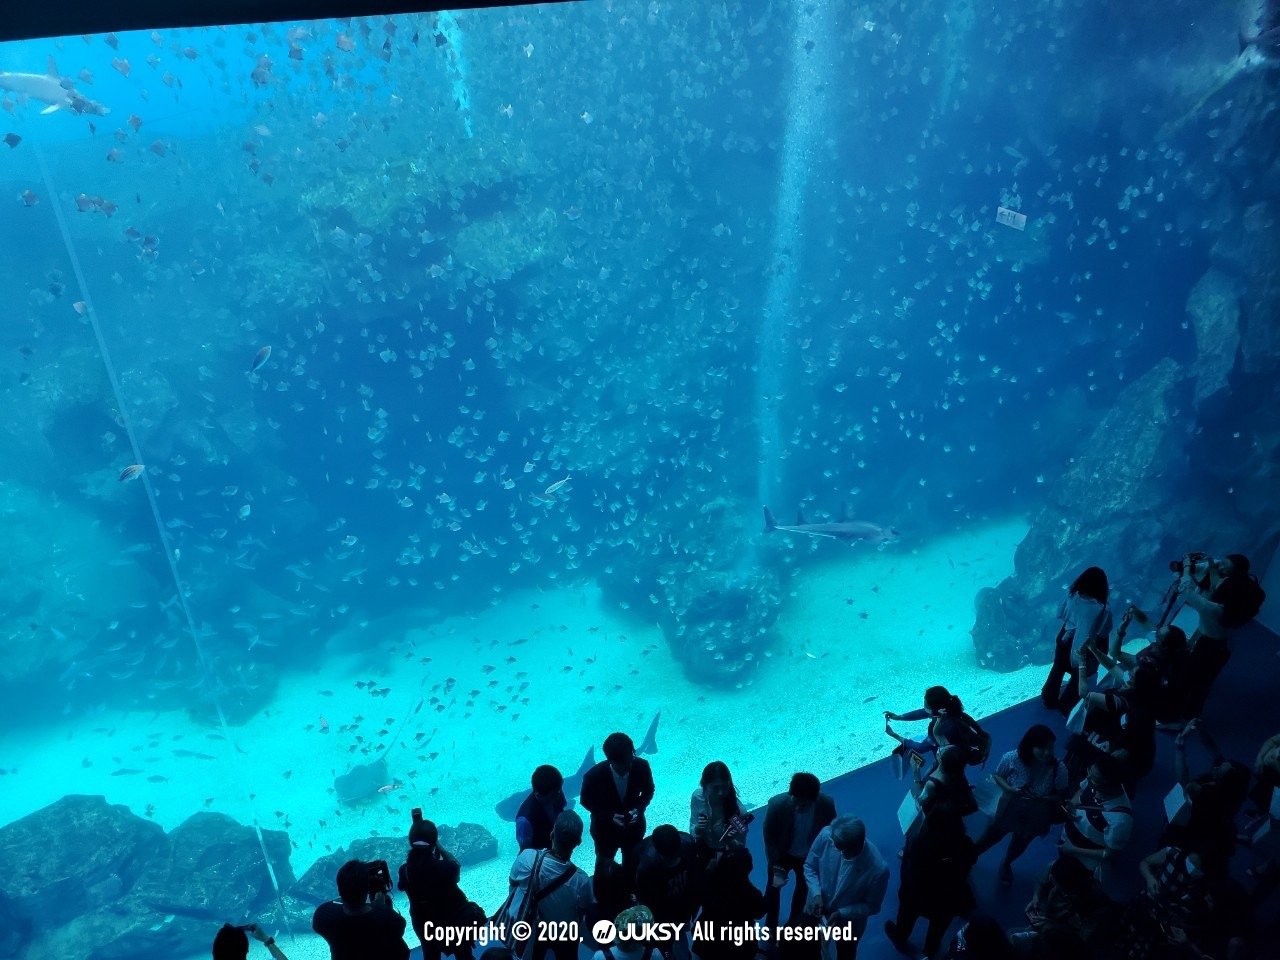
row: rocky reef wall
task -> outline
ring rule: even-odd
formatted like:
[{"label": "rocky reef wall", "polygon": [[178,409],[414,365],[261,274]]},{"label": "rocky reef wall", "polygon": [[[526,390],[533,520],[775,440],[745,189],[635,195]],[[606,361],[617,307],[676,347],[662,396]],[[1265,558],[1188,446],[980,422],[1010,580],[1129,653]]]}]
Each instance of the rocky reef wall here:
[{"label": "rocky reef wall", "polygon": [[[1016,554],[1014,575],[978,594],[972,635],[976,654],[982,664],[1001,671],[1051,659],[1053,613],[1069,582],[1088,564],[1106,568],[1116,600],[1153,604],[1170,581],[1166,563],[1196,549],[1219,555],[1238,551],[1265,563],[1280,538],[1280,503],[1274,495],[1280,447],[1280,117],[1274,102],[1275,64],[1241,72],[1214,97],[1203,101],[1201,123],[1193,116],[1176,135],[1216,146],[1192,160],[1193,174],[1202,176],[1217,212],[1217,232],[1199,275],[1169,280],[1187,285],[1186,320],[1195,336],[1195,358],[1189,363],[1162,356],[1118,397],[1112,409],[1090,429],[1081,429],[1079,448],[1047,491],[1046,500]],[[1164,344],[1147,345],[1158,356]]]}]

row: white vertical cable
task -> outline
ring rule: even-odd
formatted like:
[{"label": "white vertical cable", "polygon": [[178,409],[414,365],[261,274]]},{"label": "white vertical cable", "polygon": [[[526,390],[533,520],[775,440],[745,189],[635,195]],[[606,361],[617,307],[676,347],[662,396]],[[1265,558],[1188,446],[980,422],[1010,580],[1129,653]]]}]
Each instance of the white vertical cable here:
[{"label": "white vertical cable", "polygon": [[[162,546],[176,589],[178,602],[186,620],[200,667],[203,681],[212,699],[226,741],[235,749],[240,749],[233,737],[218,694],[212,662],[206,654],[176,566],[177,560],[160,513],[155,492],[120,386],[98,319],[56,189],[41,151],[36,147],[35,153],[43,179],[85,308],[85,314],[90,321],[130,445],[134,463],[145,466],[138,478],[144,487]],[[252,790],[244,790],[249,803],[253,827],[268,874],[281,909],[281,918],[288,933],[292,936],[277,877],[266,847]],[[233,762],[232,769],[238,769],[239,765]]]}]

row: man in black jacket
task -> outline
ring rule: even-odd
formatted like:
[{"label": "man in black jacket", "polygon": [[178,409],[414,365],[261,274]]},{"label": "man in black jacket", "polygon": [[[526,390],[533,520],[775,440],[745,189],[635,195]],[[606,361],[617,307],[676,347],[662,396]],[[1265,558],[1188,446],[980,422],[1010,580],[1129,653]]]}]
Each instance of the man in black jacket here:
[{"label": "man in black jacket", "polygon": [[820,831],[834,821],[837,813],[833,799],[820,791],[820,780],[811,773],[798,772],[792,776],[788,792],[774,796],[768,804],[764,822],[763,837],[769,872],[769,882],[765,892],[767,908],[766,925],[776,927],[779,920],[781,893],[789,873],[794,873],[796,885],[791,901],[790,918],[799,918],[805,904],[808,892],[803,869],[810,847]]},{"label": "man in black jacket", "polygon": [[654,784],[649,763],[636,755],[633,741],[625,733],[615,732],[607,737],[602,748],[607,760],[593,766],[583,777],[580,795],[581,805],[591,813],[590,833],[594,841],[597,861],[612,861],[621,848],[623,868],[629,878],[634,878],[636,849],[646,832],[645,811],[654,794]]}]

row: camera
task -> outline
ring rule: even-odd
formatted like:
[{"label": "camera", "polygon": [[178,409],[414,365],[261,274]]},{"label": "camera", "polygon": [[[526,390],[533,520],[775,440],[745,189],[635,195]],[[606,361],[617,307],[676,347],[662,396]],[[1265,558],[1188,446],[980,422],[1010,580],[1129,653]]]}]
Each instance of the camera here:
[{"label": "camera", "polygon": [[422,808],[413,808],[411,811],[412,822],[417,823],[423,821]]},{"label": "camera", "polygon": [[387,863],[384,859],[365,863],[368,874],[370,895],[385,894],[390,894],[393,884]]},{"label": "camera", "polygon": [[1181,576],[1186,572],[1186,560],[1191,563],[1191,572],[1193,576],[1209,564],[1212,559],[1204,552],[1195,552],[1187,555],[1185,559],[1179,559],[1168,562],[1170,571],[1176,575]]}]

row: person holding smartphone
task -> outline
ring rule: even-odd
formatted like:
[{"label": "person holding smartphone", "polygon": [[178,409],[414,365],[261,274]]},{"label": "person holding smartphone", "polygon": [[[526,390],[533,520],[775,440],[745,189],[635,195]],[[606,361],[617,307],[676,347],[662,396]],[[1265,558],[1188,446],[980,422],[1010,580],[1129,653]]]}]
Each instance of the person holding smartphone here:
[{"label": "person holding smartphone", "polygon": [[276,944],[274,938],[268,935],[255,922],[243,925],[225,924],[215,936],[212,947],[212,960],[247,960],[249,948],[249,937],[251,936],[266,946],[273,960],[287,960],[286,956]]}]

